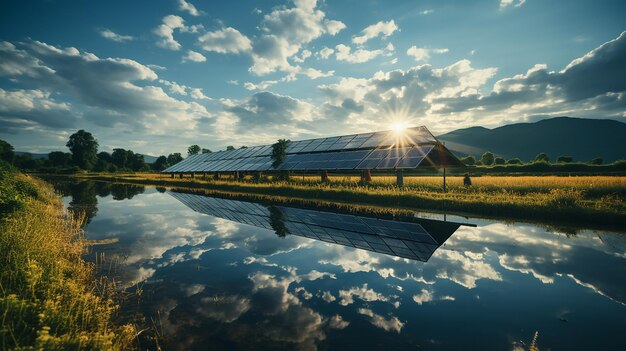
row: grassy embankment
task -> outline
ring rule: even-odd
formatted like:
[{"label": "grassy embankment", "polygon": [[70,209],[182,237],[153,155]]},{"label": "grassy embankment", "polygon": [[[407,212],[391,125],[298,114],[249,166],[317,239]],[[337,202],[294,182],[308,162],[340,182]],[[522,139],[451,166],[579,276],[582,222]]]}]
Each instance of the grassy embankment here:
[{"label": "grassy embankment", "polygon": [[64,212],[61,200],[47,183],[16,172],[0,161],[0,349],[67,350],[113,350],[130,348],[135,334],[131,325],[115,326],[111,321],[118,307],[112,299],[115,293],[112,285],[103,279],[96,279],[93,273],[93,266],[82,260],[81,256],[85,246],[80,227],[80,218],[69,218]]},{"label": "grassy embankment", "polygon": [[374,177],[372,183],[367,186],[359,186],[357,176],[334,176],[328,185],[319,183],[319,176],[293,176],[290,182],[255,182],[248,180],[241,182],[226,179],[221,181],[185,178],[171,178],[157,174],[81,174],[75,178],[166,186],[196,188],[222,193],[253,194],[271,197],[271,200],[292,202],[296,199],[319,201],[332,201],[345,203],[382,206],[428,211],[441,211],[475,216],[549,222],[549,223],[598,228],[624,229],[626,221],[626,177],[606,176],[577,177],[537,176],[496,177],[486,176],[473,178],[473,186],[467,188],[462,185],[462,177],[448,177],[448,193],[441,190],[442,177],[405,177],[405,188],[395,188],[395,177],[384,176]]}]

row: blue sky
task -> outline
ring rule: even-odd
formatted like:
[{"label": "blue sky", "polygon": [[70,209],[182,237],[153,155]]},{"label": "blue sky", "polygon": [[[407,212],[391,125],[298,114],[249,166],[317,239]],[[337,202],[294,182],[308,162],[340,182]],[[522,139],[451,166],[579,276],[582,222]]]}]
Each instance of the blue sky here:
[{"label": "blue sky", "polygon": [[103,150],[121,147],[153,155],[182,152],[192,143],[216,150],[225,147],[269,143],[284,137],[294,139],[387,129],[391,124],[426,125],[437,134],[454,129],[478,125],[489,127],[562,115],[622,119],[626,118],[626,11],[625,1],[540,1],[536,0],[444,1],[242,1],[234,2],[169,0],[165,1],[5,1],[0,4],[0,136],[22,151],[43,152],[62,150],[69,135],[80,128],[95,133]]}]

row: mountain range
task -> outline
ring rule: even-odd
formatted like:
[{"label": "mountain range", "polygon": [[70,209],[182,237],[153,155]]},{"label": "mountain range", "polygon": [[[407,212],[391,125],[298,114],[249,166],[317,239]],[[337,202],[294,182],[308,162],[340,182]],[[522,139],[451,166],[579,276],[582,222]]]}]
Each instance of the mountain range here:
[{"label": "mountain range", "polygon": [[626,159],[626,123],[608,119],[590,119],[566,117],[556,117],[531,123],[515,123],[491,129],[480,127],[473,127],[456,130],[436,137],[441,141],[445,143],[446,147],[459,155],[471,155],[479,158],[484,152],[489,151],[506,159],[519,158],[525,161],[533,160],[537,154],[545,152],[553,162],[560,156],[572,156],[575,161],[585,162],[597,157],[602,157],[606,163],[621,159]]}]

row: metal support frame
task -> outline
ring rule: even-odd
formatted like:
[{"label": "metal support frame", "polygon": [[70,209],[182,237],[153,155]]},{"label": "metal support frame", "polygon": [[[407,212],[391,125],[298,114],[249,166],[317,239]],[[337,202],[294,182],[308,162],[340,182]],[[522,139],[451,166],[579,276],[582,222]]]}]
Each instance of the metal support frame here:
[{"label": "metal support frame", "polygon": [[327,170],[323,170],[321,174],[321,182],[324,183],[329,183],[329,179],[328,172]]},{"label": "metal support frame", "polygon": [[404,186],[404,182],[403,171],[402,169],[397,169],[396,172],[396,182],[398,187],[402,187]]}]

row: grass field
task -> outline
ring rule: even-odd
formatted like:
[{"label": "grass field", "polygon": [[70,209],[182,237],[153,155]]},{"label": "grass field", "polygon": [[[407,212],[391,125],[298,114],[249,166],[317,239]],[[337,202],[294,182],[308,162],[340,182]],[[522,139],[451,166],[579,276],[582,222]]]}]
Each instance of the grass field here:
[{"label": "grass field", "polygon": [[49,350],[113,350],[129,348],[135,337],[134,329],[131,325],[115,326],[111,321],[118,308],[111,297],[115,294],[112,284],[103,279],[96,279],[93,273],[93,265],[86,263],[81,257],[85,246],[82,235],[80,218],[70,218],[64,211],[60,198],[49,185],[42,181],[16,172],[0,162],[0,349]]},{"label": "grass field", "polygon": [[586,227],[606,227],[623,230],[626,222],[626,177],[612,176],[586,176],[570,177],[548,176],[529,176],[507,177],[491,176],[473,177],[473,187],[462,186],[462,177],[447,177],[448,191],[442,192],[442,177],[405,177],[405,188],[395,187],[395,177],[376,176],[368,186],[358,185],[358,176],[331,176],[329,184],[320,184],[318,176],[293,176],[289,182],[267,181],[255,182],[250,179],[239,181],[232,179],[204,180],[199,177],[179,179],[157,174],[84,174],[74,176],[83,179],[126,182],[138,184],[199,188],[227,193],[245,193],[292,199],[309,199],[430,211],[440,211],[486,217],[554,222]]}]

